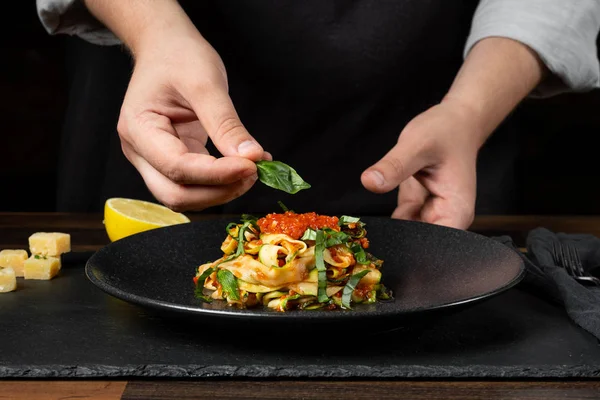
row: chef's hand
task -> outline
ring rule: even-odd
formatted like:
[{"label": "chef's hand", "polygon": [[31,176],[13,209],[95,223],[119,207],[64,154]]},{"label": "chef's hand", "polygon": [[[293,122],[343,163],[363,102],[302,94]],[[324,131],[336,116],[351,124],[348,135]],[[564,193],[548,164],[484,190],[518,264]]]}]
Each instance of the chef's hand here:
[{"label": "chef's hand", "polygon": [[[134,55],[135,67],[122,106],[117,129],[119,133],[124,154],[140,173],[149,189],[160,202],[177,211],[198,210],[230,201],[248,191],[258,178],[254,161],[271,158],[244,127],[229,96],[226,70],[219,55],[200,34],[176,1],[146,2],[139,3],[102,0],[86,0],[87,6],[122,38]],[[219,158],[209,154],[206,148],[209,137],[223,156]]]},{"label": "chef's hand", "polygon": [[363,173],[361,179],[367,189],[377,193],[385,193],[399,187],[398,205],[393,214],[394,218],[415,220],[467,230],[473,221],[476,197],[476,162],[478,151],[498,125],[542,79],[546,69],[535,53],[525,45],[510,39],[493,37],[484,39],[477,43],[469,53],[452,86],[442,102],[416,117],[403,130],[396,145],[378,162]]},{"label": "chef's hand", "polygon": [[363,173],[362,182],[367,189],[377,193],[385,193],[399,187],[398,205],[393,213],[392,218],[416,220],[458,228],[467,228],[473,220],[476,191],[476,161],[478,150],[478,142],[472,139],[481,136],[471,122],[469,109],[461,105],[448,101],[432,107],[411,121],[402,132],[396,145],[380,161]]}]

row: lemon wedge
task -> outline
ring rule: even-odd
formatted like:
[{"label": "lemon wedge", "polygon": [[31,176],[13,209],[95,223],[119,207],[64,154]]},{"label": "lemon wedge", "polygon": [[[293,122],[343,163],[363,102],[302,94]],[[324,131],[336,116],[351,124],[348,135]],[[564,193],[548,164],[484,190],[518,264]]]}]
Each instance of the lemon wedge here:
[{"label": "lemon wedge", "polygon": [[105,229],[111,241],[115,241],[134,234],[153,229],[162,227],[190,222],[189,218],[183,214],[177,213],[162,205],[141,200],[122,198],[110,198],[105,202],[104,213],[104,221]]}]

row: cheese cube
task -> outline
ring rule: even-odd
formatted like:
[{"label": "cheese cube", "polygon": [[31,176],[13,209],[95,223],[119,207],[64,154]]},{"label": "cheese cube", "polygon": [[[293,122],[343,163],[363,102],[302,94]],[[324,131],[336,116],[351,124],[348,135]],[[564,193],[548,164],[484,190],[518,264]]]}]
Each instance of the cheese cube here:
[{"label": "cheese cube", "polygon": [[68,234],[56,232],[37,232],[29,237],[29,245],[31,254],[36,254],[40,255],[56,257],[71,250],[70,235]]},{"label": "cheese cube", "polygon": [[11,250],[7,249],[0,251],[0,268],[7,268],[9,267],[13,269],[17,277],[24,277],[23,265],[24,267],[24,261],[28,259],[28,254],[26,250]]},{"label": "cheese cube", "polygon": [[61,269],[61,264],[60,259],[56,257],[36,255],[33,255],[24,262],[24,275],[25,279],[49,280],[55,277]]},{"label": "cheese cube", "polygon": [[8,267],[6,268],[0,268],[0,293],[5,293],[10,292],[15,290],[17,286],[16,276],[13,268]]}]

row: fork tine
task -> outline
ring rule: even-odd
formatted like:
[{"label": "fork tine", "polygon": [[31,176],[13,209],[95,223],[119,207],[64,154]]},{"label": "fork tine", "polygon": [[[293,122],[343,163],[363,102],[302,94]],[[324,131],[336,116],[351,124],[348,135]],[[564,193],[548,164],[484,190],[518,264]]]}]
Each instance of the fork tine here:
[{"label": "fork tine", "polygon": [[565,243],[562,244],[563,252],[564,256],[567,264],[573,275],[574,276],[579,276],[578,272],[574,265],[574,261],[571,254],[569,245]]},{"label": "fork tine", "polygon": [[568,249],[564,248],[567,247],[561,242],[559,242],[559,247],[561,260],[563,265],[567,270],[568,273],[573,276],[577,277],[578,275],[576,270],[574,266],[573,267],[573,262],[570,256],[569,257]]},{"label": "fork tine", "polygon": [[563,268],[570,274],[570,272],[565,264],[564,258],[562,257],[562,253],[561,249],[560,242],[553,241],[552,243],[553,249],[553,257],[557,266],[559,266]]},{"label": "fork tine", "polygon": [[575,265],[575,260],[573,257],[573,253],[571,247],[568,243],[564,243],[563,246],[565,254],[566,259],[567,258],[569,265],[569,269],[570,267],[572,272],[573,270],[573,276],[580,276],[579,271]]},{"label": "fork tine", "polygon": [[573,245],[569,245],[569,250],[571,254],[573,260],[573,264],[579,276],[584,276],[586,275],[584,270],[582,264],[581,260],[577,251]]},{"label": "fork tine", "polygon": [[571,250],[573,254],[574,262],[575,265],[578,270],[579,274],[579,276],[585,279],[590,282],[592,282],[598,286],[600,286],[600,280],[596,277],[585,271],[585,270],[579,254],[574,245],[571,245]]},{"label": "fork tine", "polygon": [[571,275],[578,281],[583,282],[591,283],[597,286],[600,286],[600,279],[587,273],[584,269],[579,254],[576,249],[574,245],[566,244],[564,246],[563,256],[566,257],[567,266]]},{"label": "fork tine", "polygon": [[557,266],[560,266],[561,264],[561,263],[558,256],[558,251],[557,246],[555,241],[552,241],[552,256],[554,261]]}]

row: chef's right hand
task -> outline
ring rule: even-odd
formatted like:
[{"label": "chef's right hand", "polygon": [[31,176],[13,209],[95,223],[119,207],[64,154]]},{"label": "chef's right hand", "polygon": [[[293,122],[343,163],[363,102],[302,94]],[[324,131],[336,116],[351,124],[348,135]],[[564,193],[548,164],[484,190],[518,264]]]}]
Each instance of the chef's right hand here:
[{"label": "chef's right hand", "polygon": [[[117,129],[119,133],[124,154],[140,173],[146,184],[157,200],[176,211],[199,210],[228,202],[248,191],[258,178],[255,161],[271,158],[245,128],[238,116],[229,95],[225,68],[218,54],[185,16],[179,23],[166,26],[158,32],[145,32],[146,37],[135,42],[131,47],[135,60],[135,67],[122,106]],[[205,147],[209,137],[224,157],[211,156]]]}]

